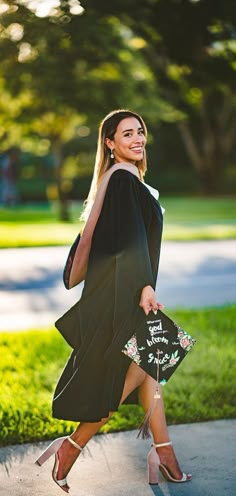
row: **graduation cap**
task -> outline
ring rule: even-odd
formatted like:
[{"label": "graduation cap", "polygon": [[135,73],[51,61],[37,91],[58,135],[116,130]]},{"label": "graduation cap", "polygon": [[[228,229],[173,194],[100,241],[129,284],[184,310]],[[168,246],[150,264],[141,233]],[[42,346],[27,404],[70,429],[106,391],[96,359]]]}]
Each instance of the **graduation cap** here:
[{"label": "graduation cap", "polygon": [[[139,428],[138,438],[141,434],[144,439],[150,437],[149,430],[149,423],[152,412],[155,406],[155,402],[160,398],[159,388],[159,384],[165,385],[197,341],[194,338],[174,321],[160,310],[155,314],[151,311],[147,317],[145,335],[145,340],[140,347],[136,340],[136,351],[133,341],[133,357],[130,356],[128,343],[123,351],[142,367],[143,364],[145,371],[157,381],[157,387],[154,395],[153,402],[151,406]],[[137,359],[135,360],[135,351]]]}]

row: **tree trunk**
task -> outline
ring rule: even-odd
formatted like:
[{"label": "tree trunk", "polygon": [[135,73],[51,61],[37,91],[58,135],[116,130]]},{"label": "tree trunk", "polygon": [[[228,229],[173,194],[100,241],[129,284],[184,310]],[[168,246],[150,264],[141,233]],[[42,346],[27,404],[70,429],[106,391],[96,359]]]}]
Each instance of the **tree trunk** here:
[{"label": "tree trunk", "polygon": [[62,152],[62,146],[60,138],[52,138],[52,150],[54,159],[55,169],[55,176],[57,188],[59,207],[59,219],[64,222],[70,222],[69,203],[65,193],[63,190],[62,172],[63,168],[63,164],[64,160]]},{"label": "tree trunk", "polygon": [[201,186],[201,190],[202,194],[209,195],[213,195],[219,192],[219,183],[212,167],[203,167],[201,171],[199,173],[199,177]]},{"label": "tree trunk", "polygon": [[203,124],[204,129],[202,133],[203,138],[200,144],[194,137],[190,127],[190,123],[187,121],[178,121],[177,125],[180,132],[188,154],[191,161],[196,171],[197,171],[200,182],[201,192],[204,194],[210,195],[215,194],[221,191],[225,157],[221,145],[220,139],[216,130],[208,128],[207,129],[204,122]]}]

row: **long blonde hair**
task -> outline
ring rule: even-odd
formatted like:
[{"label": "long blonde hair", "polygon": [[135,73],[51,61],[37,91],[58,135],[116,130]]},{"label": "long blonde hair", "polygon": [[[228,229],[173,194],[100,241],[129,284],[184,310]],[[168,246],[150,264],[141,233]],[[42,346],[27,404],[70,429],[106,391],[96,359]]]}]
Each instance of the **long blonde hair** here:
[{"label": "long blonde hair", "polygon": [[[147,134],[147,129],[142,117],[138,114],[132,111],[124,109],[119,109],[111,112],[102,120],[99,129],[97,148],[94,171],[90,189],[88,197],[84,203],[84,209],[81,215],[80,220],[86,221],[89,215],[95,198],[99,183],[103,175],[114,163],[114,159],[110,157],[110,150],[105,141],[106,138],[113,140],[119,123],[124,119],[128,117],[135,117],[140,123],[143,129],[145,137]],[[141,180],[143,180],[147,168],[145,148],[142,160],[136,162],[139,172]]]}]

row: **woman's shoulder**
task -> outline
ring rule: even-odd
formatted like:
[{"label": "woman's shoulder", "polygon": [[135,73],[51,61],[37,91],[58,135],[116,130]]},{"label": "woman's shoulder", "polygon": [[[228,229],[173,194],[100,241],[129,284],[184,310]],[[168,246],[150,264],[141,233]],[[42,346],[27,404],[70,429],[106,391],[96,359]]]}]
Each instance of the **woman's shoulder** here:
[{"label": "woman's shoulder", "polygon": [[120,176],[121,177],[129,177],[130,175],[135,177],[139,179],[139,174],[138,169],[137,167],[133,165],[128,163],[122,162],[123,163],[115,164],[112,166],[104,173],[103,178],[108,178]]},{"label": "woman's shoulder", "polygon": [[123,181],[130,183],[140,182],[139,179],[139,174],[138,169],[134,166],[130,164],[124,163],[114,164],[105,174],[108,176],[106,176],[110,183],[114,184]]},{"label": "woman's shoulder", "polygon": [[128,181],[132,182],[137,180],[138,179],[136,175],[135,175],[131,172],[125,169],[120,168],[116,170],[111,174],[109,181],[117,182],[121,180]]}]

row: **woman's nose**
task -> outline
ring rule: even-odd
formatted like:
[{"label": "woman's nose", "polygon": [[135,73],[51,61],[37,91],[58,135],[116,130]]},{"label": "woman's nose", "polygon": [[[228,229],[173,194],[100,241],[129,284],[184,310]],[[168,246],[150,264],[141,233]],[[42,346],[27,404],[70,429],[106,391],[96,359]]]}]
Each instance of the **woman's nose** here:
[{"label": "woman's nose", "polygon": [[143,143],[144,141],[144,136],[139,134],[136,134],[134,137],[134,141],[137,143]]}]

